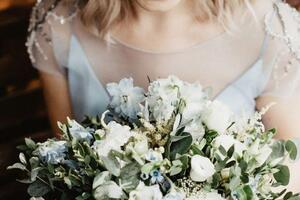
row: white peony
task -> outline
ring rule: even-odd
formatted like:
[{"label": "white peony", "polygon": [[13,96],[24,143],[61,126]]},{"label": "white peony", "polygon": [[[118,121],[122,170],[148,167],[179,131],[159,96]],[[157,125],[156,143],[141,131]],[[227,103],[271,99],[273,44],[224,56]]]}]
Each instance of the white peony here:
[{"label": "white peony", "polygon": [[184,83],[183,87],[182,87],[180,92],[181,94],[181,98],[184,102],[184,107],[182,113],[184,122],[185,121],[186,121],[199,117],[204,107],[204,103],[207,96],[207,95],[203,90],[202,86],[200,84],[196,83],[192,84],[188,83]]},{"label": "white peony", "polygon": [[121,151],[121,147],[128,142],[129,138],[135,135],[135,133],[131,131],[130,132],[130,127],[126,126],[123,126],[113,121],[107,125],[107,130],[106,130],[104,139],[95,141],[92,147],[97,152],[99,156],[107,156],[110,151],[112,150]]},{"label": "white peony", "polygon": [[206,100],[207,95],[204,91],[202,85],[198,83],[190,83],[184,82],[181,88],[181,98],[182,98],[187,102],[202,102],[205,98]]},{"label": "white peony", "polygon": [[212,101],[214,102],[209,102],[204,109],[202,117],[203,121],[209,129],[217,131],[220,134],[224,133],[228,127],[229,127],[232,122],[232,118],[233,114],[231,110],[224,104],[218,101]]},{"label": "white peony", "polygon": [[213,146],[216,150],[217,149],[222,145],[227,152],[231,146],[232,147],[234,144],[234,150],[240,157],[245,149],[246,151],[246,145],[237,140],[232,137],[234,136],[228,135],[221,135],[217,137],[216,137],[213,142]]},{"label": "white peony", "polygon": [[140,182],[137,188],[129,193],[129,200],[161,200],[163,197],[159,187],[159,185],[145,186],[146,185],[142,182]]},{"label": "white peony", "polygon": [[200,118],[193,120],[185,126],[185,132],[187,132],[191,134],[193,138],[194,142],[196,140],[201,140],[203,137],[205,133],[205,129],[202,124],[202,122]]},{"label": "white peony", "polygon": [[182,86],[183,82],[176,77],[174,76],[169,76],[168,78],[164,79],[159,79],[151,83],[148,89],[147,97],[147,101],[149,106],[149,111],[153,114],[153,118],[157,121],[166,121],[170,119],[172,114],[176,107],[179,102],[179,98],[178,97],[180,89]]},{"label": "white peony", "polygon": [[116,113],[119,113],[134,119],[137,118],[137,115],[140,111],[140,103],[144,101],[145,98],[143,89],[139,87],[134,87],[132,78],[123,78],[118,84],[116,83],[111,83],[107,84],[107,90],[111,97],[110,107],[114,109]]},{"label": "white peony", "polygon": [[199,182],[203,182],[205,181],[212,176],[215,172],[215,168],[212,162],[206,157],[205,157],[198,155],[194,155],[191,160],[191,167],[190,176],[193,181]]},{"label": "white peony", "polygon": [[158,99],[154,101],[156,102],[148,105],[152,106],[150,108],[150,109],[152,113],[153,118],[158,122],[167,121],[171,118],[173,113],[175,109],[175,106],[171,105],[173,104],[167,100]]}]

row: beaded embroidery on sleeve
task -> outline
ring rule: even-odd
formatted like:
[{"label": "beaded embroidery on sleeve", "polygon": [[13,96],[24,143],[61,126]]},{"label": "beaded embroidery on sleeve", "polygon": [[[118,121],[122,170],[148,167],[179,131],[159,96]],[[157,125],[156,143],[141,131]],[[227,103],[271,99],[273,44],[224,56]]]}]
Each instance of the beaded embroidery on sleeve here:
[{"label": "beaded embroidery on sleeve", "polygon": [[38,0],[35,6],[33,7],[30,19],[30,24],[28,30],[28,36],[26,44],[31,62],[34,64],[36,60],[33,53],[33,49],[35,48],[44,60],[48,60],[48,58],[40,44],[37,35],[41,36],[48,45],[52,46],[52,42],[51,35],[45,30],[48,25],[51,29],[51,23],[54,21],[58,21],[62,26],[66,23],[71,21],[77,14],[77,3],[74,7],[67,16],[60,15],[56,12],[56,8],[63,2],[60,0],[53,0],[50,4],[48,0]]},{"label": "beaded embroidery on sleeve", "polygon": [[[278,40],[284,44],[285,48],[279,52],[274,62],[272,78],[275,83],[275,88],[278,88],[282,80],[284,80],[289,74],[293,67],[300,67],[300,15],[299,11],[292,7],[288,4],[283,2],[274,3],[275,14],[278,18],[280,22],[282,30],[278,31],[274,31],[270,21],[272,17],[271,15],[267,15],[265,19],[265,30],[268,35],[274,40]],[[284,66],[279,66],[279,61],[285,57],[288,57],[289,59]],[[291,25],[288,23],[292,21]]]}]

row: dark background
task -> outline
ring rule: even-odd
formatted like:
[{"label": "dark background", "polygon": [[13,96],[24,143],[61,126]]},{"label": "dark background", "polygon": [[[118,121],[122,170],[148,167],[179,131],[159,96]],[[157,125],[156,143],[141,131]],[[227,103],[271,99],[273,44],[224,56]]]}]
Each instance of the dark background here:
[{"label": "dark background", "polygon": [[[28,199],[26,192],[26,186],[15,181],[17,175],[15,171],[7,171],[6,167],[16,161],[18,154],[15,147],[22,142],[24,137],[30,137],[36,140],[43,140],[51,136],[50,126],[48,122],[47,113],[43,98],[41,85],[38,79],[38,74],[32,67],[26,51],[25,43],[27,34],[28,21],[32,5],[34,0],[0,0],[0,200],[15,199]],[[300,8],[300,0],[290,0],[289,3],[296,7]]]}]

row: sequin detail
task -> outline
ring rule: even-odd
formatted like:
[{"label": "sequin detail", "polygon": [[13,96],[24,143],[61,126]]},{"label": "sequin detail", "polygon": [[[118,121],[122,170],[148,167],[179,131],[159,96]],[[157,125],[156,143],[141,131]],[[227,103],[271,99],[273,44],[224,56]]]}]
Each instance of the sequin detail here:
[{"label": "sequin detail", "polygon": [[39,41],[38,36],[43,38],[43,42],[47,43],[48,45],[52,46],[52,42],[51,35],[44,29],[47,24],[51,30],[51,23],[54,21],[58,21],[62,25],[73,20],[77,16],[78,10],[77,3],[74,4],[74,8],[72,8],[67,16],[59,15],[55,10],[59,5],[63,1],[59,0],[54,0],[52,4],[47,8],[46,3],[47,0],[38,0],[34,7],[33,7],[30,19],[30,24],[28,30],[28,36],[26,44],[28,53],[31,61],[33,64],[37,61],[33,52],[35,48],[40,54],[44,60],[48,60],[47,56]]},{"label": "sequin detail", "polygon": [[[282,10],[286,10],[292,18],[296,23],[296,27],[292,27],[296,29],[297,33],[296,35],[300,38],[300,14],[297,10],[286,3],[280,2],[276,2],[278,3],[274,3],[275,14],[278,16],[280,23],[282,27],[282,32],[277,32],[273,31],[272,27],[272,23],[270,23],[272,17],[271,14],[267,15],[265,19],[265,30],[268,35],[273,39],[279,40],[286,45],[287,49],[280,51],[275,58],[273,69],[273,73],[272,78],[275,82],[275,87],[278,88],[280,84],[289,74],[293,67],[300,67],[300,43],[298,47],[297,44],[294,40],[295,38],[290,33],[287,27],[287,23],[289,19],[282,13]],[[280,61],[285,58],[290,58],[286,62],[285,66],[279,66]],[[297,62],[299,64],[292,65]]]}]

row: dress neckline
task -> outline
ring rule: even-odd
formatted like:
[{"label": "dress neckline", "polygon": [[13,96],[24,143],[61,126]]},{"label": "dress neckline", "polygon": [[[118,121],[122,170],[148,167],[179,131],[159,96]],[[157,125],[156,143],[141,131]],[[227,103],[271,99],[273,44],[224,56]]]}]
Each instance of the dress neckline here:
[{"label": "dress neckline", "polygon": [[111,34],[108,34],[108,36],[110,44],[115,45],[124,49],[130,50],[135,52],[144,54],[153,55],[168,55],[184,53],[188,52],[195,49],[195,48],[199,48],[204,46],[208,44],[213,41],[217,40],[229,35],[229,33],[225,30],[221,32],[210,38],[203,41],[197,42],[194,44],[190,46],[186,47],[184,47],[181,49],[176,50],[172,51],[167,51],[157,52],[150,50],[144,49],[127,43],[115,37]]},{"label": "dress neckline", "polygon": [[[105,90],[105,92],[110,98],[110,96],[105,86],[96,74],[94,69],[91,64],[83,48],[81,43],[77,37],[76,35],[72,34],[71,37],[71,46],[75,41],[75,44],[80,52],[82,52],[82,56],[83,56],[86,62],[87,71],[88,70],[89,70],[91,74],[93,79],[95,79],[96,83]],[[243,77],[247,75],[248,71],[249,72],[256,66],[263,61],[260,54],[259,57],[248,67],[238,76],[231,81],[227,84],[213,97],[211,98],[214,100],[216,99],[222,94],[230,87],[232,86],[237,82]],[[265,44],[265,40],[264,40],[262,49],[264,49]]]}]

